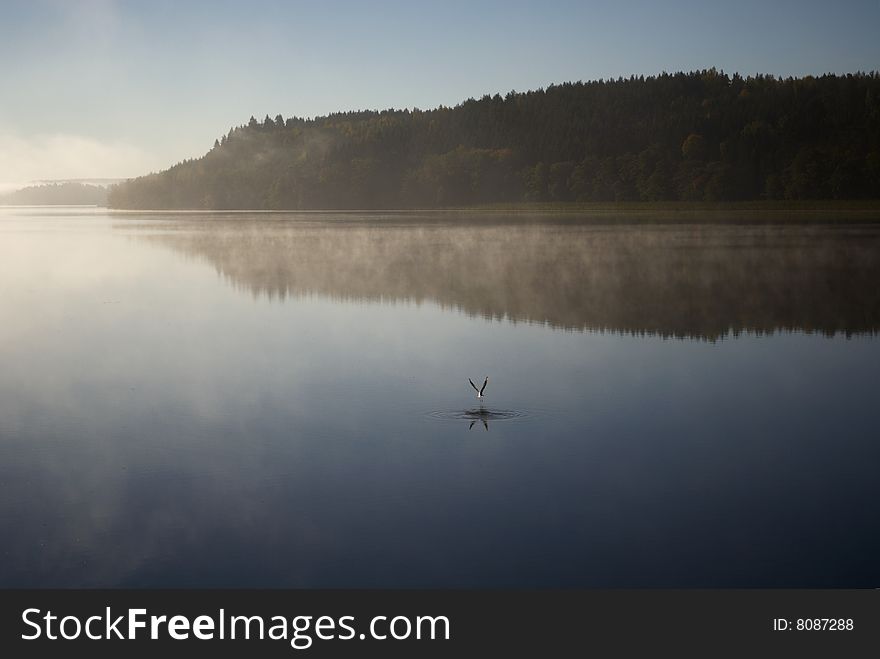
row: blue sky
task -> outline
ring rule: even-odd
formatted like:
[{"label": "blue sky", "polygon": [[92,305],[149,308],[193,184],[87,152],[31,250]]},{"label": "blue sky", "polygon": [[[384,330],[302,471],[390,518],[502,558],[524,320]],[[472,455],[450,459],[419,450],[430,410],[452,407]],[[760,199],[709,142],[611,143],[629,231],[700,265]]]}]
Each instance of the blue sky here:
[{"label": "blue sky", "polygon": [[0,0],[0,185],[40,178],[131,176],[205,153],[217,136],[254,115],[312,116],[347,109],[452,105],[474,95],[537,88],[555,82],[717,67],[729,72],[798,75],[880,69],[880,0],[733,2],[658,1],[426,2],[303,2],[271,0],[229,1]]}]

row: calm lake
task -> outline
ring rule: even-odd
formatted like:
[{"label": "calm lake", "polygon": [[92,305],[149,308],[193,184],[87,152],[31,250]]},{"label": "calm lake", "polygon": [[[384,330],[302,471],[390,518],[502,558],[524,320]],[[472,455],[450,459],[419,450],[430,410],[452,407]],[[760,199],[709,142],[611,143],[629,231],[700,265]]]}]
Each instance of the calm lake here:
[{"label": "calm lake", "polygon": [[[94,209],[0,208],[0,587],[877,587],[880,578],[880,223],[792,222],[636,223],[638,216],[459,214],[116,214]],[[490,377],[482,408],[468,382]]]}]

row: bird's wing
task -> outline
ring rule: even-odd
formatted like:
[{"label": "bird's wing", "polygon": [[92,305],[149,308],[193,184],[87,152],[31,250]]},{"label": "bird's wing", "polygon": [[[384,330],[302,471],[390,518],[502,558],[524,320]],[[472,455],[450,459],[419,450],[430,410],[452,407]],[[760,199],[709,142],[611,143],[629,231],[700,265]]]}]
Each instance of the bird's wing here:
[{"label": "bird's wing", "polygon": [[486,431],[490,430],[489,429],[487,421],[485,418],[481,418],[482,422]]},{"label": "bird's wing", "polygon": [[469,377],[468,380],[471,385],[474,389],[476,391],[479,393],[480,391]]},{"label": "bird's wing", "polygon": [[488,378],[487,376],[479,392],[482,396],[482,394],[485,389],[488,382]]},{"label": "bird's wing", "polygon": [[470,423],[469,428],[469,430],[472,429],[476,421],[476,419],[475,419]]}]

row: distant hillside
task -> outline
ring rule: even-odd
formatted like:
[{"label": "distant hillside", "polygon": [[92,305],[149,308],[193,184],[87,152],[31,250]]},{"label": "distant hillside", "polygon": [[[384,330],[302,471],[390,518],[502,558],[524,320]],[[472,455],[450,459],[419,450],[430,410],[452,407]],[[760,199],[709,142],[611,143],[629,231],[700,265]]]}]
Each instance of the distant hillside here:
[{"label": "distant hillside", "polygon": [[30,186],[13,192],[0,195],[0,205],[97,205],[102,206],[107,204],[107,189],[103,187],[73,182],[64,183],[48,184]]},{"label": "distant hillside", "polygon": [[490,96],[428,111],[348,112],[310,119],[270,117],[231,129],[203,158],[182,162],[163,172],[125,182],[110,190],[109,205],[122,208],[278,209],[436,207],[519,201],[619,201],[797,199],[860,199],[880,197],[880,73],[781,79],[772,76],[732,77],[712,69],[707,71],[557,85],[531,92]]}]

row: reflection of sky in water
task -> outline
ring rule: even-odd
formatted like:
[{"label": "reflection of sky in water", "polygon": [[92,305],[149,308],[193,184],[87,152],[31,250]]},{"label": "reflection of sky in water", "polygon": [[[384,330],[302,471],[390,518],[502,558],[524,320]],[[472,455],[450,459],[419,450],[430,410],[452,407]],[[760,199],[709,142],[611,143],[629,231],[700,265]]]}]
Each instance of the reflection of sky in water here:
[{"label": "reflection of sky in water", "polygon": [[[880,498],[876,363],[880,363],[880,341],[870,336],[830,338],[798,332],[707,342],[556,329],[471,316],[433,304],[334,299],[324,295],[250,296],[199,258],[182,258],[181,246],[137,238],[102,219],[14,219],[4,210],[0,228],[0,585],[267,586],[875,586],[878,580]],[[466,379],[491,375],[485,407],[521,413],[520,417],[490,421],[488,431],[445,413],[479,409]]]}]

